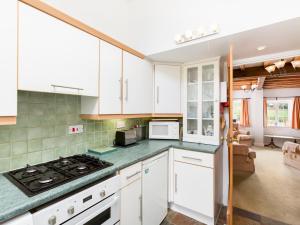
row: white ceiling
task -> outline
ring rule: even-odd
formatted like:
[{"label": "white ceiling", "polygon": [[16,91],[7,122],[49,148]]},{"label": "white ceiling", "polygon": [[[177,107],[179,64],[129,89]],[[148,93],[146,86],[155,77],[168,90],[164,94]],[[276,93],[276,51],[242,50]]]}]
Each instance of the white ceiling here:
[{"label": "white ceiling", "polygon": [[[300,17],[297,18],[274,24],[254,29],[228,36],[190,45],[167,51],[147,56],[148,58],[154,61],[165,62],[186,62],[219,56],[226,56],[231,43],[234,48],[234,60],[253,57],[287,51],[300,49]],[[257,51],[257,46],[267,45],[266,49],[262,51]]]}]

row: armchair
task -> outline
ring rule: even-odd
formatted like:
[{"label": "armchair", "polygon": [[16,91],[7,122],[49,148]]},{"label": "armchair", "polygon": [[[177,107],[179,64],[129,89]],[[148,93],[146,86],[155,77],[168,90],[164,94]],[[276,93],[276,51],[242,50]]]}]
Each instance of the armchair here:
[{"label": "armchair", "polygon": [[256,158],[256,152],[252,151],[250,151],[248,146],[244,144],[240,144],[235,142],[234,144],[233,142],[233,166],[234,172],[247,172],[254,173],[255,171],[254,159]]}]

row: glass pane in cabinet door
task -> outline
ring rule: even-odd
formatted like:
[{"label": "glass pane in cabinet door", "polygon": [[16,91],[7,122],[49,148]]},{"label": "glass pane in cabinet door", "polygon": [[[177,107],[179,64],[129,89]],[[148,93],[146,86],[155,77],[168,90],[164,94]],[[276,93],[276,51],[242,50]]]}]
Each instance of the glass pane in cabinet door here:
[{"label": "glass pane in cabinet door", "polygon": [[197,101],[198,97],[198,85],[192,84],[194,85],[187,85],[187,99],[188,103],[190,101]]},{"label": "glass pane in cabinet door", "polygon": [[191,67],[193,68],[188,68],[187,71],[187,83],[190,84],[197,84],[198,82],[198,67]]},{"label": "glass pane in cabinet door", "polygon": [[202,88],[202,95],[203,101],[213,101],[214,99],[214,83],[203,83]]},{"label": "glass pane in cabinet door", "polygon": [[187,134],[197,134],[198,132],[198,123],[197,119],[187,119]]},{"label": "glass pane in cabinet door", "polygon": [[202,81],[214,81],[214,64],[210,64],[212,65],[206,65],[202,66]]},{"label": "glass pane in cabinet door", "polygon": [[202,135],[207,136],[214,136],[214,121],[211,119],[203,119],[202,122]]},{"label": "glass pane in cabinet door", "polygon": [[210,102],[203,102],[202,107],[202,119],[213,119],[214,117],[214,102],[212,101],[208,101]]},{"label": "glass pane in cabinet door", "polygon": [[187,105],[187,118],[190,119],[197,119],[197,102],[188,102]]}]

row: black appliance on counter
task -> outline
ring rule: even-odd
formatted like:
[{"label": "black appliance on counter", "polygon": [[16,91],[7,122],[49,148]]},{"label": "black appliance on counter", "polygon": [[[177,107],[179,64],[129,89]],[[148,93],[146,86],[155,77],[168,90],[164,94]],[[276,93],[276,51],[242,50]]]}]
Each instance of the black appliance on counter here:
[{"label": "black appliance on counter", "polygon": [[126,146],[134,144],[137,142],[137,137],[136,130],[134,129],[128,129],[130,130],[116,131],[115,141],[115,145],[118,146]]},{"label": "black appliance on counter", "polygon": [[30,197],[68,182],[91,173],[108,167],[113,165],[112,163],[106,162],[94,157],[87,155],[76,155],[64,158],[60,158],[56,160],[32,166],[28,165],[25,168],[19,169],[5,173],[4,176],[6,177],[21,190],[28,196]]}]

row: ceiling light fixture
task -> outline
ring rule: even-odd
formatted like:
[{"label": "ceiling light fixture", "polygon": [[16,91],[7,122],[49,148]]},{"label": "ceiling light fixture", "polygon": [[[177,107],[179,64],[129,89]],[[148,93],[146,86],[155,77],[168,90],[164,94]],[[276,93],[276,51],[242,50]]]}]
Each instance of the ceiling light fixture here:
[{"label": "ceiling light fixture", "polygon": [[241,90],[245,91],[243,92],[247,92],[251,91],[251,92],[255,91],[258,87],[258,85],[256,84],[250,84],[250,89],[248,90],[247,91],[248,85],[243,85],[241,86]]},{"label": "ceiling light fixture", "polygon": [[300,69],[300,58],[296,58],[292,61],[291,62],[291,63],[294,69],[296,69],[298,66]]},{"label": "ceiling light fixture", "polygon": [[259,50],[257,51],[261,51],[267,48],[266,47],[264,44],[263,46],[259,46],[255,49]]},{"label": "ceiling light fixture", "polygon": [[177,45],[178,44],[179,44],[194,40],[212,35],[219,33],[219,26],[216,24],[212,24],[209,28],[209,29],[201,27],[198,27],[198,29],[192,30],[186,30],[184,34],[179,34],[175,35],[174,39]]},{"label": "ceiling light fixture", "polygon": [[265,70],[269,71],[267,72],[270,73],[270,74],[275,71],[276,67],[275,65],[270,65],[266,67],[265,66]]},{"label": "ceiling light fixture", "polygon": [[282,60],[275,62],[274,65],[279,69],[284,67],[286,62],[286,61],[282,59]]}]

